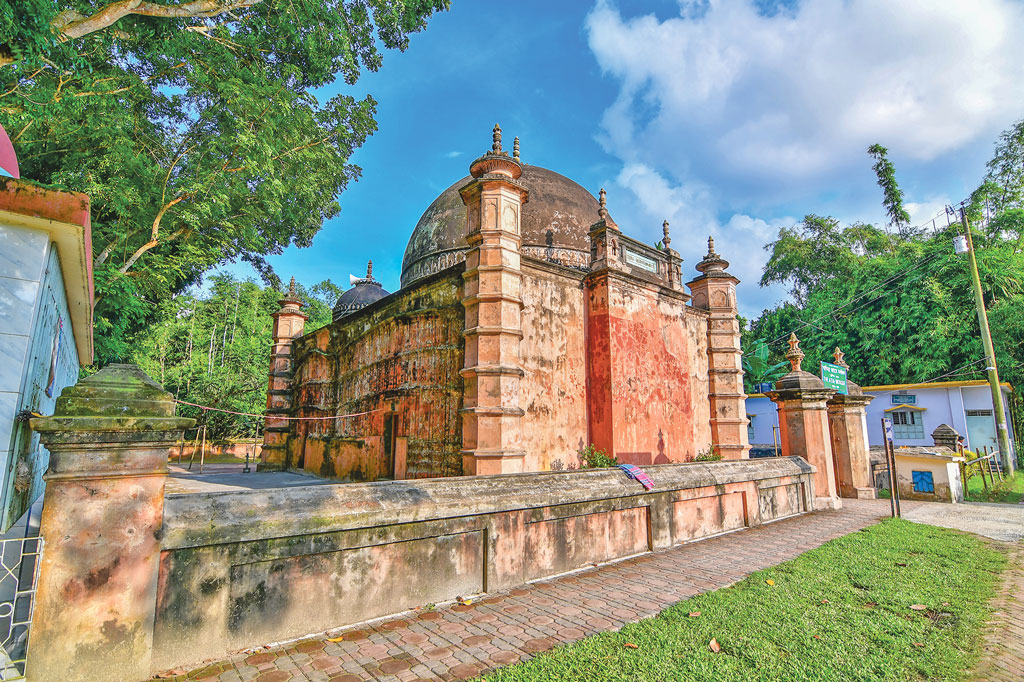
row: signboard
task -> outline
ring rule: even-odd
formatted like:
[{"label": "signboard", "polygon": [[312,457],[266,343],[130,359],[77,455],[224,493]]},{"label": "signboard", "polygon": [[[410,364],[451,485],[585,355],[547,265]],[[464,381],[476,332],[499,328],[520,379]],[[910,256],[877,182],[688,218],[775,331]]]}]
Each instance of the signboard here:
[{"label": "signboard", "polygon": [[831,363],[821,362],[821,378],[826,388],[830,389],[842,394],[848,394],[847,379],[847,372],[846,368]]},{"label": "signboard", "polygon": [[885,417],[883,420],[884,431],[886,440],[890,442],[894,440],[893,424],[891,419]]},{"label": "signboard", "polygon": [[900,395],[893,394],[891,397],[891,404],[896,405],[916,405],[916,395]]},{"label": "signboard", "polygon": [[628,249],[623,249],[625,263],[656,274],[657,272],[657,264],[655,260]]}]

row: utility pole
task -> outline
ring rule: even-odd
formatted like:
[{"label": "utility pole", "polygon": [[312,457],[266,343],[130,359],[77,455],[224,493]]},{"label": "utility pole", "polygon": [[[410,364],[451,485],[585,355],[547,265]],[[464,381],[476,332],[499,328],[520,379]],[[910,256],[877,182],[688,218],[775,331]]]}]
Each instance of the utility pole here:
[{"label": "utility pole", "polygon": [[983,296],[975,252],[965,206],[960,206],[960,217],[967,243],[968,257],[977,312],[986,360],[986,368],[992,394],[994,416],[997,430],[997,438],[1003,470],[1012,475],[1015,463],[1010,448],[1004,405],[993,346]]}]

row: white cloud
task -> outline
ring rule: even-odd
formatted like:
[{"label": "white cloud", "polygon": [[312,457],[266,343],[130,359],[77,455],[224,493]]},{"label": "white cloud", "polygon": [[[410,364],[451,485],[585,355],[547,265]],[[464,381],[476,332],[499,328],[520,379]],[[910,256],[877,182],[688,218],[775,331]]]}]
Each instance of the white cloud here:
[{"label": "white cloud", "polygon": [[627,163],[642,163],[667,171],[677,179],[696,178],[713,184],[732,179],[767,193],[863,162],[867,145],[881,141],[895,155],[927,161],[982,136],[989,140],[1019,114],[1024,90],[1024,6],[1010,0],[935,1],[849,0],[805,0],[795,8],[764,17],[750,2],[711,0],[703,13],[694,13],[690,3],[682,3],[680,16],[661,21],[652,15],[626,18],[607,0],[600,0],[585,21],[589,44],[603,71],[619,81],[618,97],[603,115],[604,145]]},{"label": "white cloud", "polygon": [[[767,254],[763,246],[776,237],[778,228],[799,222],[788,213],[831,211],[875,221],[882,219],[879,198],[873,194],[869,205],[822,206],[821,197],[849,192],[852,181],[860,183],[860,197],[875,190],[866,148],[876,142],[886,145],[897,164],[947,163],[949,154],[970,143],[990,145],[997,132],[1024,114],[1024,39],[1024,4],[1007,0],[940,1],[936,0],[807,0],[765,15],[748,0],[711,0],[703,4],[680,0],[679,16],[662,20],[652,15],[625,17],[610,0],[598,0],[585,25],[590,47],[604,73],[617,83],[618,93],[603,115],[600,142],[623,164],[615,182],[633,195],[620,203],[620,215],[628,221],[635,212],[641,239],[658,240],[662,217],[673,223],[673,244],[691,265],[705,253],[705,234],[715,234],[721,254],[733,263],[730,270],[743,280],[740,299],[744,314],[753,315],[784,297],[784,287],[757,288]],[[925,197],[906,203],[914,225],[932,220],[957,188],[937,187]]]},{"label": "white cloud", "polygon": [[[632,194],[631,201],[622,202],[624,209],[620,214],[625,214],[630,220],[622,225],[629,235],[652,242],[662,238],[661,222],[668,219],[670,226],[671,246],[682,254],[685,263],[684,278],[698,274],[691,269],[707,252],[707,236],[715,236],[716,249],[730,264],[729,271],[740,279],[739,301],[742,315],[755,318],[762,309],[773,306],[785,293],[785,287],[773,286],[762,289],[757,284],[769,255],[763,246],[774,240],[780,227],[793,225],[798,221],[788,216],[769,221],[742,214],[733,214],[724,224],[720,223],[712,209],[712,198],[707,188],[695,183],[675,185],[650,167],[635,163],[626,165],[614,180]],[[614,210],[622,197],[611,195],[609,201]],[[613,217],[620,212],[612,210]]]},{"label": "white cloud", "polygon": [[450,151],[445,154],[446,159],[447,158],[452,159],[459,157],[464,153],[461,151]]}]

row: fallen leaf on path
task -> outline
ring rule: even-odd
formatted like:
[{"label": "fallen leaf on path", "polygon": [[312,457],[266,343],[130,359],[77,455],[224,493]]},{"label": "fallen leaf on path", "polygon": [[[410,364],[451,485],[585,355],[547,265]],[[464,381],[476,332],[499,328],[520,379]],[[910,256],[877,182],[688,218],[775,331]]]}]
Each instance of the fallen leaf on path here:
[{"label": "fallen leaf on path", "polygon": [[897,561],[896,566],[902,567],[906,567],[908,565],[907,563],[898,562]]},{"label": "fallen leaf on path", "polygon": [[923,648],[925,645],[922,643],[917,642],[913,642],[913,646],[920,648]]},{"label": "fallen leaf on path", "polygon": [[329,638],[328,637],[326,641],[334,643],[340,642],[344,640],[344,636],[339,636],[337,637]]},{"label": "fallen leaf on path", "polygon": [[909,607],[912,610],[919,611],[923,611],[927,609],[926,605],[920,604],[914,604]]},{"label": "fallen leaf on path", "polygon": [[820,636],[816,635],[814,635],[812,636],[816,639],[820,639],[819,640],[821,639]]},{"label": "fallen leaf on path", "polygon": [[162,679],[172,678],[187,673],[187,670],[183,669],[173,669],[156,675],[157,678]]},{"label": "fallen leaf on path", "polygon": [[721,651],[721,647],[716,638],[712,638],[709,644],[709,648],[712,652],[717,653]]},{"label": "fallen leaf on path", "polygon": [[822,599],[821,602],[823,604],[829,604],[830,602],[830,601],[826,599]]},{"label": "fallen leaf on path", "polygon": [[878,605],[877,604],[876,602],[868,602],[864,605],[868,608],[873,608]]},{"label": "fallen leaf on path", "polygon": [[764,581],[770,586],[774,586],[775,582],[775,581],[771,579],[768,579]]},{"label": "fallen leaf on path", "polygon": [[688,615],[689,617],[694,618],[698,617],[701,615],[701,611],[693,611],[695,612],[690,612]]},{"label": "fallen leaf on path", "polygon": [[627,642],[622,646],[625,648],[633,649],[637,649],[639,648],[637,644],[631,642]]}]

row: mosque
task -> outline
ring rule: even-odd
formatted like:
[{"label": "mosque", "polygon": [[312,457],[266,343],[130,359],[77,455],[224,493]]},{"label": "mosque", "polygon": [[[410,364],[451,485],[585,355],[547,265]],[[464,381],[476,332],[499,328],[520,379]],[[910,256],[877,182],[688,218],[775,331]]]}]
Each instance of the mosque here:
[{"label": "mosque", "polygon": [[338,299],[331,324],[304,335],[305,316],[293,287],[284,296],[275,318],[263,466],[301,470],[343,482],[558,470],[579,467],[581,452],[590,445],[634,465],[682,462],[713,453],[730,460],[749,457],[735,279],[712,241],[693,278],[683,283],[683,263],[665,222],[662,240],[654,246],[627,236],[611,217],[603,189],[597,198],[570,178],[522,161],[517,137],[511,153],[503,149],[500,127],[494,126],[491,148],[470,164],[470,174],[451,185],[427,208],[412,232],[403,260],[400,290],[389,294],[373,277],[372,268]]}]

